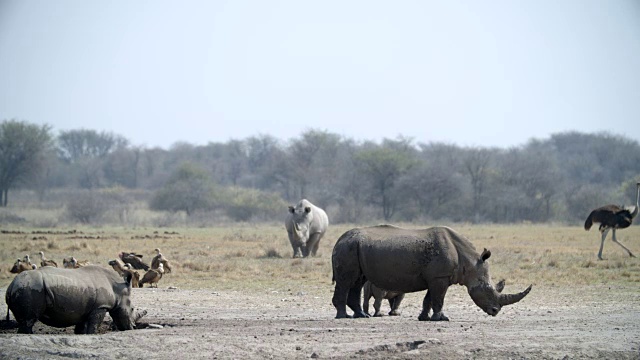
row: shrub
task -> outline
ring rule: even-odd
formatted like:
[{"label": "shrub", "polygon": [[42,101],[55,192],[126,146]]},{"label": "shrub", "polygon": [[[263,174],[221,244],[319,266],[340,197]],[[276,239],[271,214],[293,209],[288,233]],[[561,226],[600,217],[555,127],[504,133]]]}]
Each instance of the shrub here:
[{"label": "shrub", "polygon": [[255,189],[236,187],[231,187],[224,190],[223,194],[219,199],[218,206],[222,208],[230,218],[236,221],[247,221],[254,218],[261,219],[271,219],[277,217],[285,211],[287,204],[280,196],[276,194]]},{"label": "shrub", "polygon": [[94,223],[100,219],[107,211],[107,204],[97,193],[90,191],[82,191],[67,201],[66,208],[67,214],[72,220],[80,222],[84,224],[89,224]]},{"label": "shrub", "polygon": [[174,173],[164,187],[158,190],[154,195],[149,204],[151,209],[158,210],[165,210],[174,212],[181,211],[185,211],[188,216],[195,211],[204,209],[205,210],[211,209],[215,203],[214,198],[215,188],[208,174],[203,170],[189,163],[185,163]]}]

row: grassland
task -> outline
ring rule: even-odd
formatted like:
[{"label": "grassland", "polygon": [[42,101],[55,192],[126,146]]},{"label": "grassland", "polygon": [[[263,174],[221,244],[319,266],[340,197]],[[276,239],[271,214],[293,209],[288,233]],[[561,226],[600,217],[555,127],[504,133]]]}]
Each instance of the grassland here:
[{"label": "grassland", "polygon": [[[5,233],[0,234],[0,287],[6,287],[13,277],[8,270],[16,259],[28,254],[39,264],[38,251],[44,251],[46,257],[57,261],[60,266],[64,257],[74,256],[78,259],[105,266],[122,251],[132,251],[144,255],[149,262],[156,247],[172,262],[174,272],[161,280],[160,287],[174,286],[183,289],[201,289],[248,290],[303,282],[312,288],[316,285],[325,285],[331,282],[331,252],[333,245],[342,233],[356,225],[333,225],[321,242],[318,258],[292,259],[290,247],[283,224],[251,224],[247,223],[208,228],[152,228],[148,227],[128,228],[111,227],[93,228],[86,227],[66,228],[1,228]],[[596,255],[600,244],[598,231],[585,232],[581,227],[546,225],[488,225],[448,224],[472,241],[479,250],[486,247],[492,251],[491,270],[494,279],[507,278],[507,284],[547,286],[563,286],[609,284],[636,284],[640,282],[640,259],[628,257],[620,247],[609,240],[605,244],[603,261],[598,261]],[[618,232],[619,240],[640,256],[640,227],[635,226]],[[399,224],[405,227],[427,227],[432,225]]]}]

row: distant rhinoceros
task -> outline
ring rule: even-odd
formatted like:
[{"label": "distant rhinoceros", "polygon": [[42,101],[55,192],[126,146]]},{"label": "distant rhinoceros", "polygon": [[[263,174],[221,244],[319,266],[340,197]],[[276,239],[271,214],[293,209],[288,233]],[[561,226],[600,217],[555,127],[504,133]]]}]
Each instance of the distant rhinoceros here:
[{"label": "distant rhinoceros", "polygon": [[383,299],[387,299],[391,308],[389,315],[392,316],[396,316],[400,315],[399,306],[405,295],[403,292],[389,291],[381,289],[374,285],[369,280],[364,284],[363,291],[364,293],[363,310],[365,314],[369,314],[368,310],[369,308],[369,301],[372,296],[374,297],[374,305],[373,303],[374,312],[373,316],[377,317],[382,315],[380,312],[381,304]]},{"label": "distant rhinoceros", "polygon": [[286,228],[291,245],[293,249],[293,257],[306,257],[309,255],[315,256],[319,247],[319,243],[328,228],[329,222],[327,215],[324,210],[314,205],[306,199],[301,199],[296,206],[289,206],[289,211],[285,221]]},{"label": "distant rhinoceros", "polygon": [[118,330],[133,330],[136,319],[130,300],[131,286],[130,278],[124,280],[114,271],[97,266],[90,265],[77,269],[68,269],[52,267],[43,267],[37,270],[23,272],[17,275],[6,290],[6,303],[18,322],[18,333],[32,333],[32,327],[38,320],[47,325],[58,328],[75,326],[75,334],[94,334],[108,311]]},{"label": "distant rhinoceros", "polygon": [[[499,292],[492,284],[487,261],[491,254],[486,248],[480,255],[469,240],[448,227],[436,227],[420,230],[410,230],[387,225],[355,229],[346,232],[339,238],[334,247],[332,257],[333,276],[336,283],[332,301],[337,311],[337,318],[347,318],[346,304],[354,311],[354,317],[369,317],[360,306],[361,287],[368,280],[380,288],[406,293],[428,290],[423,301],[423,308],[418,320],[449,320],[442,311],[446,291],[450,285],[456,284],[465,285],[474,303],[491,316],[497,315],[502,306],[513,304],[524,298],[531,291],[531,286],[521,293],[506,295]],[[429,317],[429,312],[433,307],[433,315]]]}]

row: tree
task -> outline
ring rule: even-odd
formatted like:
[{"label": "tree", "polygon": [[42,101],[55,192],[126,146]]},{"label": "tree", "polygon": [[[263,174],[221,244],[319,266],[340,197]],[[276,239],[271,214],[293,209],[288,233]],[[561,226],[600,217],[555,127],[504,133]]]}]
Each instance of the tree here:
[{"label": "tree", "polygon": [[58,156],[69,165],[69,173],[74,175],[78,184],[82,187],[87,189],[98,188],[104,185],[104,177],[105,163],[108,155],[120,149],[125,149],[128,145],[128,140],[121,136],[106,132],[99,133],[94,130],[88,130],[82,129],[78,130],[62,131],[57,139],[57,144]]},{"label": "tree", "polygon": [[413,149],[405,143],[410,140],[402,139],[398,141],[385,140],[382,146],[374,145],[370,145],[368,149],[364,149],[356,155],[357,161],[364,174],[363,179],[369,181],[375,194],[373,202],[381,206],[384,220],[389,221],[397,209],[398,199],[394,193],[396,181],[410,169],[415,163],[412,152]]},{"label": "tree", "polygon": [[480,219],[481,206],[483,199],[485,188],[489,173],[488,169],[492,154],[491,150],[482,148],[471,148],[467,150],[463,156],[462,165],[469,176],[471,182],[473,198],[472,209],[471,209],[476,221]]},{"label": "tree", "polygon": [[302,134],[301,138],[293,141],[289,147],[287,163],[288,168],[287,172],[296,188],[296,198],[304,198],[309,197],[310,189],[312,183],[318,189],[320,180],[324,178],[334,170],[333,161],[334,160],[340,139],[339,135],[317,130],[308,130]]},{"label": "tree", "polygon": [[42,168],[42,159],[47,150],[51,145],[50,127],[46,125],[39,126],[22,121],[10,120],[4,120],[0,126],[0,206],[6,207],[8,203],[8,193],[10,188],[14,187],[15,183],[20,180],[24,180],[29,176],[36,175]]},{"label": "tree", "polygon": [[75,162],[81,159],[86,158],[94,159],[97,158],[102,158],[119,148],[127,147],[129,143],[127,139],[121,136],[112,133],[104,132],[99,133],[94,130],[79,129],[79,130],[62,131],[58,137],[58,149],[60,157],[70,162]]},{"label": "tree", "polygon": [[183,163],[175,173],[171,177],[165,186],[156,192],[150,202],[150,207],[156,210],[185,211],[187,215],[191,215],[195,210],[202,210],[211,209],[214,204],[214,186],[208,174],[203,170],[190,163]]}]

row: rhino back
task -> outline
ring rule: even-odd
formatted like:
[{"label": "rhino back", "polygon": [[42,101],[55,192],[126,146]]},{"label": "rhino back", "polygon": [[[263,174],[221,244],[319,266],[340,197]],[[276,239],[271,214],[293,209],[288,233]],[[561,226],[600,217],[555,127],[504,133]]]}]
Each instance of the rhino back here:
[{"label": "rhino back", "polygon": [[44,323],[50,326],[61,327],[71,326],[83,321],[90,312],[97,308],[112,309],[116,303],[116,297],[113,286],[113,279],[107,270],[97,266],[88,266],[78,269],[67,269],[51,267],[44,267],[35,271],[23,272],[24,276],[16,277],[10,286],[12,311],[25,311],[24,307],[34,307],[38,308],[39,319]]},{"label": "rhino back", "polygon": [[314,216],[312,221],[310,225],[310,233],[325,233],[328,227],[329,223],[328,216],[324,210],[312,204],[312,212],[314,212]]},{"label": "rhino back", "polygon": [[451,283],[457,282],[457,273],[459,257],[454,231],[448,228],[440,227],[418,230],[404,229],[387,225],[359,229],[358,240],[358,259],[362,271],[366,278],[378,287],[389,291],[406,292],[421,291],[427,289],[430,280],[436,278],[449,277]]}]

